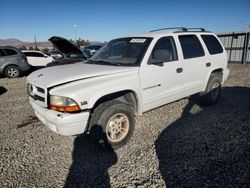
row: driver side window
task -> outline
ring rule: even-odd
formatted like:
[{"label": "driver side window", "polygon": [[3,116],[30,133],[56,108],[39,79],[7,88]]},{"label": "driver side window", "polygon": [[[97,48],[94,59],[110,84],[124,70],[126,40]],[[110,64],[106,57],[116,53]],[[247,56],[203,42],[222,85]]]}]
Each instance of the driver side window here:
[{"label": "driver side window", "polygon": [[174,61],[178,60],[176,49],[174,41],[175,40],[171,37],[162,37],[164,38],[160,38],[155,45],[152,51],[149,62],[152,63],[160,63]]}]

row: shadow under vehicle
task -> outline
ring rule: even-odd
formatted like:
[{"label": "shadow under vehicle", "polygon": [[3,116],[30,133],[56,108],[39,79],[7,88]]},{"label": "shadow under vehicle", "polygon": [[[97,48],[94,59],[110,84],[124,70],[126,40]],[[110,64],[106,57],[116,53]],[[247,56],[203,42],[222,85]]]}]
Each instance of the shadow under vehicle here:
[{"label": "shadow under vehicle", "polygon": [[199,105],[195,99],[191,99],[184,109],[182,116],[163,131],[155,142],[156,151],[159,162],[159,169],[167,187],[249,187],[250,171],[250,149],[249,144],[250,126],[250,88],[244,87],[224,87],[223,96],[220,101],[216,106],[204,107]]}]

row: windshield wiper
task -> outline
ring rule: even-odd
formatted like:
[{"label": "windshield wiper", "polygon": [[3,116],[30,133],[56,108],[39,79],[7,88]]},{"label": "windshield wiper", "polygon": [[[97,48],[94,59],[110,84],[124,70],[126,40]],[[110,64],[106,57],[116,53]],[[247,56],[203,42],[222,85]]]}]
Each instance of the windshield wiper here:
[{"label": "windshield wiper", "polygon": [[120,66],[120,64],[116,62],[112,62],[103,60],[99,60],[95,61],[96,60],[87,59],[89,60],[85,63],[96,64],[102,64],[106,65],[104,64],[116,66]]}]

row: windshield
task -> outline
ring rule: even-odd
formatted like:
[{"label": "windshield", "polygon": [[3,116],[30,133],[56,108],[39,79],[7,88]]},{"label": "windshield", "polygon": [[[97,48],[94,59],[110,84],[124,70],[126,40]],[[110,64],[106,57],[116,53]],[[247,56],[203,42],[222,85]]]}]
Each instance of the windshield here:
[{"label": "windshield", "polygon": [[131,37],[127,38],[122,38],[113,40],[106,44],[90,58],[90,62],[103,64],[120,66],[139,66],[144,55],[149,45],[152,40],[152,38],[140,37]]}]

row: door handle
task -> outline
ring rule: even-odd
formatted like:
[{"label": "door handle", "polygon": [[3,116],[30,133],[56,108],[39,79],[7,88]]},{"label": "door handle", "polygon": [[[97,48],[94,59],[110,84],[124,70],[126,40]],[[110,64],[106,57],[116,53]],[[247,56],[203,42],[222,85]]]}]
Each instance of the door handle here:
[{"label": "door handle", "polygon": [[178,73],[180,73],[184,70],[181,68],[177,68],[176,71]]},{"label": "door handle", "polygon": [[211,63],[209,61],[207,64],[206,62],[206,67],[210,67],[211,65]]}]

